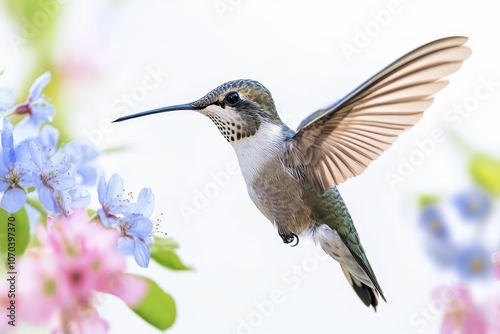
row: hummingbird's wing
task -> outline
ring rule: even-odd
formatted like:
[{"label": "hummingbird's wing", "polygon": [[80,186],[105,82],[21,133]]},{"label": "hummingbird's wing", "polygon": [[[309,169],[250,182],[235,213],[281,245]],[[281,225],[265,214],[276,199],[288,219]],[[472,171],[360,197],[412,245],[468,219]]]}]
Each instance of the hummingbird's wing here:
[{"label": "hummingbird's wing", "polygon": [[470,49],[462,45],[467,41],[467,37],[449,37],[432,42],[414,50],[397,60],[361,85],[333,106],[315,113],[308,117],[299,127],[298,131],[286,144],[286,157],[283,162],[286,166],[299,174],[305,173],[320,192],[325,190],[363,172],[369,164],[381,155],[397,138],[399,134],[411,127],[421,118],[423,111],[429,107],[433,100],[432,96],[448,84],[442,78],[458,70],[463,62],[471,53]]}]

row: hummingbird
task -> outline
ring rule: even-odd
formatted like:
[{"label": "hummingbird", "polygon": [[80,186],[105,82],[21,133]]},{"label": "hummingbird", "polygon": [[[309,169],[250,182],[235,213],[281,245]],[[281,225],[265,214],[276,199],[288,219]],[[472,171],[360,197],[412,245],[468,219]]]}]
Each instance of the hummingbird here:
[{"label": "hummingbird", "polygon": [[235,150],[250,198],[265,217],[273,224],[284,243],[296,245],[301,236],[311,237],[329,255],[339,263],[348,282],[365,305],[376,309],[380,297],[386,302],[384,294],[363,248],[349,211],[336,186],[350,178],[359,175],[393,143],[401,133],[410,128],[421,118],[423,113],[433,102],[433,95],[446,86],[448,82],[442,78],[458,70],[471,53],[470,49],[463,45],[468,39],[459,35],[436,40],[411,51],[377,73],[334,104],[311,114],[303,120],[295,132],[280,119],[270,91],[257,81],[244,79],[224,83],[194,102],[155,109],[121,117],[113,122],[118,122],[148,115],[172,111],[189,110],[199,112],[212,120],[220,132]]}]

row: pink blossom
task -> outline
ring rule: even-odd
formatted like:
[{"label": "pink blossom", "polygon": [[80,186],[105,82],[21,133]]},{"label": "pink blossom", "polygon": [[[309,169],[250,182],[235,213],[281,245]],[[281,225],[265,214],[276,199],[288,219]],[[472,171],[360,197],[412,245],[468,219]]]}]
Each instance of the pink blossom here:
[{"label": "pink blossom", "polygon": [[452,334],[456,333],[465,334],[486,334],[488,325],[483,310],[475,303],[467,286],[463,284],[458,284],[451,287],[446,286],[438,288],[433,292],[433,299],[440,302],[443,307],[444,314],[440,332],[443,334]]},{"label": "pink blossom", "polygon": [[48,219],[47,228],[38,224],[36,234],[40,246],[31,249],[21,262],[19,270],[24,274],[19,277],[20,295],[20,312],[22,320],[35,324],[54,322],[58,324],[54,332],[107,333],[108,323],[100,318],[93,304],[97,293],[102,292],[116,295],[130,305],[140,302],[148,286],[141,279],[125,274],[126,264],[125,257],[116,250],[118,232],[113,229],[105,229],[99,224],[91,222],[84,211],[75,210],[74,214]]},{"label": "pink blossom", "polygon": [[494,275],[496,278],[496,279],[500,280],[500,251],[496,251],[498,252],[493,253],[491,257],[492,262],[494,266]]}]

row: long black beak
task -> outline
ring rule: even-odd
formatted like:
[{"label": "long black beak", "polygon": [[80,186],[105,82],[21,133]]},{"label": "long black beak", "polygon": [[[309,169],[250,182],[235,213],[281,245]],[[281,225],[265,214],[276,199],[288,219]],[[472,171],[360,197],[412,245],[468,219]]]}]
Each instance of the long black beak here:
[{"label": "long black beak", "polygon": [[203,108],[196,106],[195,106],[191,104],[180,104],[182,105],[177,105],[159,108],[134,114],[121,117],[113,121],[114,122],[112,123],[119,122],[131,119],[148,115],[172,111],[185,110],[199,110]]}]

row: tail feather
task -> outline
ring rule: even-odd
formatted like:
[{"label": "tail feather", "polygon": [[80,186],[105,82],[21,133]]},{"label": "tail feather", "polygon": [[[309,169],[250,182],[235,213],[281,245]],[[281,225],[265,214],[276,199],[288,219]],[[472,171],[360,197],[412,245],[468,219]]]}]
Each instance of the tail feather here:
[{"label": "tail feather", "polygon": [[376,289],[372,288],[365,284],[361,282],[354,276],[349,272],[345,266],[341,264],[341,267],[350,285],[351,285],[358,296],[367,307],[372,306],[376,312],[376,308],[378,305],[378,299],[379,295]]}]

